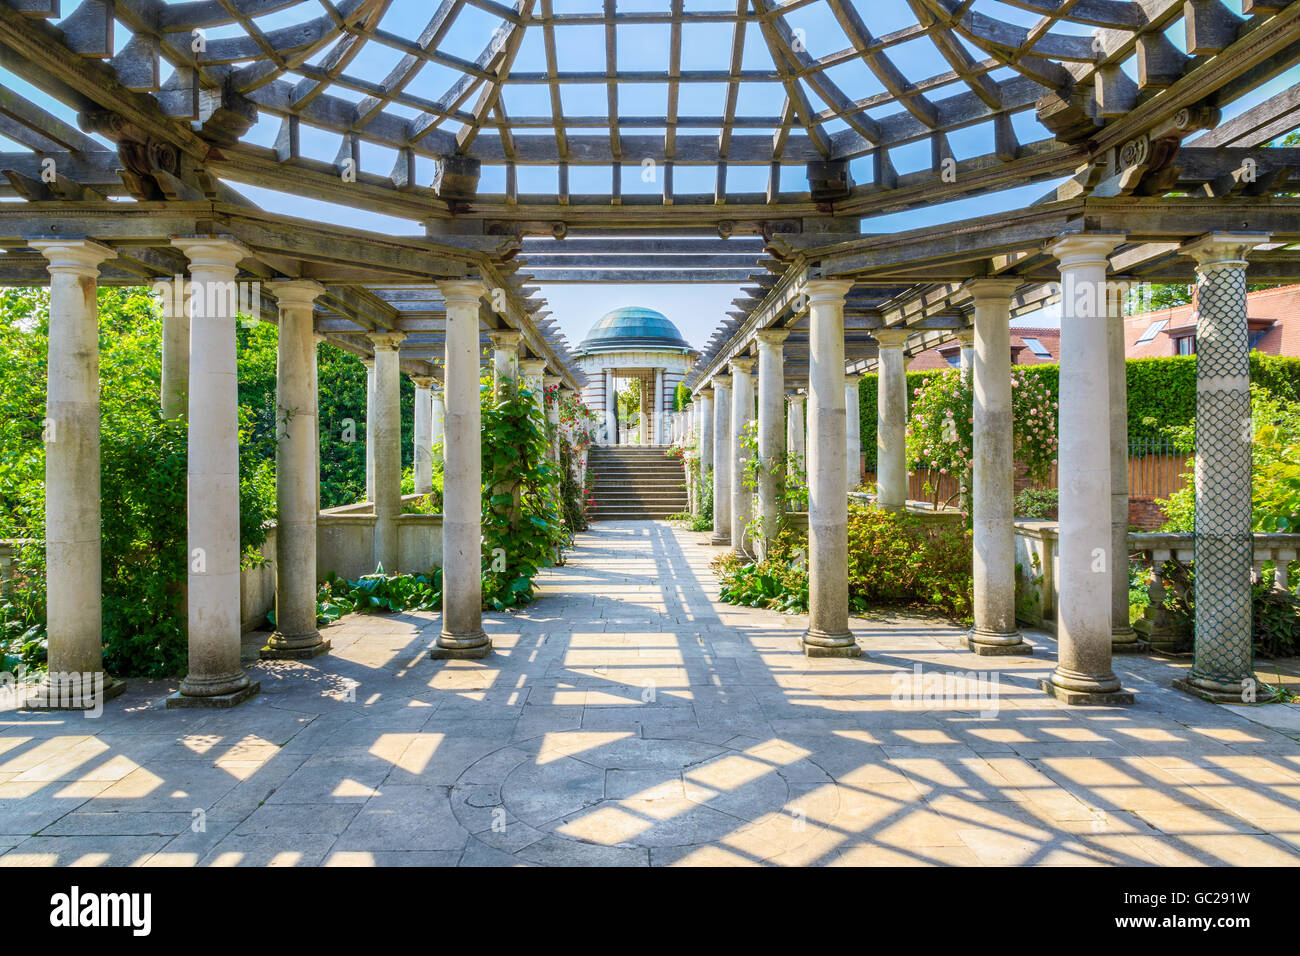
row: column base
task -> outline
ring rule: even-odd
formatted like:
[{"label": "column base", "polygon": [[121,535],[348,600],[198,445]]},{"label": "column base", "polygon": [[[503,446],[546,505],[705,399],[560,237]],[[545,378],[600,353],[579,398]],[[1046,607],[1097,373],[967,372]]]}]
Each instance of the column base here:
[{"label": "column base", "polygon": [[440,635],[436,644],[430,651],[430,658],[436,660],[481,659],[488,657],[492,652],[491,638],[482,629],[475,634],[465,637],[455,637],[444,632]]},{"label": "column base", "polygon": [[805,655],[810,658],[854,658],[866,656],[857,644],[852,632],[831,633],[810,629],[803,635],[802,642]]},{"label": "column base", "polygon": [[731,542],[731,538],[729,533],[714,532],[710,537],[709,544],[716,546],[730,546]]},{"label": "column base", "polygon": [[1038,683],[1041,690],[1049,696],[1069,705],[1080,706],[1122,706],[1135,704],[1135,696],[1130,692],[1123,691],[1101,692],[1090,692],[1073,690],[1056,685],[1049,679],[1040,679]]},{"label": "column base", "polygon": [[1114,633],[1112,637],[1111,654],[1138,654],[1147,653],[1150,649],[1150,644],[1138,637],[1136,631],[1130,631],[1123,633]]},{"label": "column base", "polygon": [[[972,631],[967,638],[967,646],[969,651],[979,656],[1033,656],[1035,650],[1033,646],[1023,641],[1018,632],[1011,636],[1015,637],[1015,642],[997,643],[987,643],[979,639],[986,635]],[[1009,635],[999,635],[1005,637]]]},{"label": "column base", "polygon": [[292,642],[278,643],[279,634],[273,635],[259,653],[259,658],[263,660],[308,660],[327,653],[331,648],[331,642],[327,639],[322,639],[318,633],[314,635],[314,642],[310,642],[310,636],[293,637]]},{"label": "column base", "polygon": [[257,695],[260,691],[260,681],[250,680],[246,686],[229,693],[210,696],[186,695],[178,691],[166,697],[166,709],[230,709]]},{"label": "column base", "polygon": [[1172,681],[1173,686],[1191,695],[1211,702],[1229,704],[1244,704],[1248,703],[1244,698],[1244,691],[1241,685],[1224,684],[1216,682],[1197,683],[1193,677],[1176,679]]},{"label": "column base", "polygon": [[21,709],[40,711],[67,710],[72,711],[86,711],[99,709],[106,701],[116,698],[124,692],[126,686],[123,680],[102,675],[102,686],[86,689],[79,680],[62,686],[50,683],[48,677],[40,683],[30,698],[26,700]]}]

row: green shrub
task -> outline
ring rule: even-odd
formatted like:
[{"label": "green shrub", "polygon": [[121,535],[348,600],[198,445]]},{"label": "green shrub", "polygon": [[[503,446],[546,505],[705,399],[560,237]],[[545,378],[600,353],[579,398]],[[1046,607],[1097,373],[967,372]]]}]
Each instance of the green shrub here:
[{"label": "green shrub", "polygon": [[[395,613],[407,610],[431,610],[441,607],[442,569],[435,569],[431,575],[413,574],[389,575],[379,571],[350,582],[330,572],[317,593],[317,624],[328,624],[348,613]],[[268,620],[273,627],[275,621],[273,612],[268,615]]]},{"label": "green shrub", "polygon": [[1057,489],[1045,489],[1025,488],[1016,495],[1014,501],[1014,513],[1016,517],[1034,520],[1058,520],[1059,493]]}]

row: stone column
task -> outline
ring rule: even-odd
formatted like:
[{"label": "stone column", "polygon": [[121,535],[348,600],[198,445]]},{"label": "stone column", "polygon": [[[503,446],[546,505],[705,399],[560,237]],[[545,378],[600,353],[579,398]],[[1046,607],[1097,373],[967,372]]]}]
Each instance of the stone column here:
[{"label": "stone column", "polygon": [[1021,283],[1019,279],[983,279],[972,282],[968,288],[974,300],[974,362],[971,371],[974,393],[971,503],[973,540],[974,626],[968,638],[969,649],[980,655],[1032,655],[1034,649],[1022,639],[1015,620],[1014,468],[1010,335],[1010,297]]},{"label": "stone column", "polygon": [[1043,690],[1070,704],[1132,704],[1133,695],[1124,691],[1111,666],[1111,532],[1109,382],[1107,285],[1108,254],[1123,240],[1123,236],[1082,234],[1059,239],[1049,250],[1060,262],[1062,294],[1059,441],[1060,538],[1059,546],[1058,663],[1049,680],[1039,681]]},{"label": "stone column", "polygon": [[700,406],[700,416],[699,447],[701,459],[701,470],[703,475],[714,468],[714,389],[710,386],[701,388],[696,392]]},{"label": "stone column", "polygon": [[[788,481],[797,479],[807,484],[805,433],[805,395],[800,391],[787,396],[788,407],[787,418],[787,434],[786,439],[788,459],[787,476]],[[806,495],[800,503],[806,508]]]},{"label": "stone column", "polygon": [[321,509],[321,494],[320,490],[321,482],[321,437],[319,399],[319,345],[325,341],[325,336],[318,332],[313,331],[313,337],[312,358],[310,364],[310,387],[312,394],[317,396],[317,411],[316,432],[314,438],[314,454],[313,473],[315,477],[315,505],[318,515]]},{"label": "stone column", "polygon": [[325,653],[331,645],[317,631],[316,608],[317,574],[317,474],[318,400],[315,375],[316,345],[313,330],[313,301],[325,291],[317,282],[293,279],[270,284],[279,304],[279,325],[277,342],[276,559],[276,629],[260,655],[267,659],[306,659]]},{"label": "stone column", "polygon": [[[543,398],[545,405],[545,413],[552,437],[548,445],[550,460],[557,463],[560,458],[560,442],[562,437],[560,431],[560,406],[563,387],[563,380],[557,375],[547,375],[542,378]],[[546,399],[547,393],[551,394],[552,398]]]},{"label": "stone column", "polygon": [[113,249],[88,240],[47,240],[28,243],[47,259],[50,276],[46,416],[43,426],[45,445],[45,504],[48,672],[29,706],[41,709],[93,710],[123,690],[123,683],[107,676],[103,671],[98,324],[97,282],[100,263],[117,255]]},{"label": "stone column", "polygon": [[871,333],[879,344],[878,372],[877,481],[878,488],[877,505],[886,510],[903,511],[906,505],[908,486],[905,445],[907,414],[906,374],[903,350],[909,334],[906,330],[882,330]]},{"label": "stone column", "polygon": [[399,347],[405,333],[371,333],[369,337],[374,351],[376,407],[374,434],[374,559],[377,570],[380,566],[388,574],[400,573],[397,519],[401,512],[401,416]]},{"label": "stone column", "polygon": [[189,296],[184,277],[178,276],[172,281],[159,284],[162,319],[162,344],[160,405],[162,418],[173,419],[183,416],[186,412],[188,401],[190,318],[189,313]]},{"label": "stone column", "polygon": [[1108,310],[1107,336],[1108,362],[1111,493],[1111,541],[1112,653],[1138,652],[1146,649],[1146,644],[1140,640],[1129,619],[1129,554],[1128,550],[1129,508],[1127,373],[1124,326],[1124,297],[1117,294],[1107,296]]},{"label": "stone column", "polygon": [[610,369],[604,370],[605,382],[605,445],[616,445],[618,441],[617,412],[617,399],[615,388],[614,370]]},{"label": "stone column", "polygon": [[441,463],[443,459],[445,409],[443,387],[438,382],[431,388],[430,401],[430,433],[431,447],[435,446],[430,459],[436,463]]},{"label": "stone column", "polygon": [[731,442],[730,492],[731,496],[731,529],[730,538],[733,550],[742,556],[750,551],[746,528],[753,516],[753,491],[745,486],[744,465],[750,453],[741,445],[746,427],[754,418],[754,399],[752,370],[756,360],[746,357],[732,359],[729,365],[732,377],[730,434]]},{"label": "stone column", "polygon": [[855,657],[862,654],[848,626],[846,452],[846,413],[844,399],[844,299],[854,283],[847,280],[813,279],[804,285],[809,303],[810,348],[807,469],[809,477],[809,627],[803,638],[804,652],[811,657]]},{"label": "stone column", "polygon": [[481,477],[481,413],[479,401],[479,307],[485,288],[480,280],[451,280],[437,283],[446,301],[447,319],[444,374],[446,408],[445,427],[443,551],[443,627],[431,655],[435,659],[486,657],[491,651],[491,640],[482,628]]},{"label": "stone column", "polygon": [[1269,238],[1261,234],[1212,234],[1183,248],[1197,262],[1197,392],[1195,482],[1195,646],[1191,673],[1178,685],[1195,694],[1226,701],[1251,699],[1255,686],[1252,635],[1252,422],[1247,311],[1247,255],[1251,249]]},{"label": "stone column", "polygon": [[251,253],[230,239],[197,237],[171,240],[189,258],[192,287],[187,469],[188,559],[188,671],[177,692],[167,699],[167,707],[230,707],[258,693],[259,682],[250,680],[241,664],[241,639],[238,423],[236,341],[238,263]]},{"label": "stone column", "polygon": [[639,380],[640,400],[638,419],[638,442],[640,446],[650,445],[650,404],[649,387],[644,380]]},{"label": "stone column", "polygon": [[362,357],[361,361],[366,370],[366,405],[365,428],[366,478],[366,501],[374,503],[374,431],[377,414],[377,403],[375,389],[375,365],[373,357]]},{"label": "stone column", "polygon": [[543,421],[546,417],[545,396],[542,384],[547,362],[543,359],[531,358],[520,361],[520,373],[523,385],[533,396],[536,405]]},{"label": "stone column", "polygon": [[654,371],[654,397],[652,406],[653,422],[652,426],[653,444],[660,445],[665,444],[663,421],[665,413],[664,378],[664,369],[657,367]]},{"label": "stone column", "polygon": [[862,379],[862,375],[846,375],[844,380],[846,412],[846,492],[855,490],[861,484],[861,425],[859,400],[860,396],[859,385]]},{"label": "stone column", "polygon": [[433,486],[432,477],[433,466],[432,451],[432,389],[436,381],[432,376],[420,377],[411,377],[415,387],[414,409],[413,462],[414,494],[430,494]]},{"label": "stone column", "polygon": [[713,533],[711,539],[713,545],[725,546],[731,544],[731,476],[733,455],[731,433],[731,375],[714,375],[713,380],[714,404],[713,427],[713,457],[714,461],[713,482]]},{"label": "stone column", "polygon": [[[970,375],[974,367],[977,334],[975,328],[957,330],[956,337],[960,345],[959,368],[965,375]],[[1008,353],[1010,348],[1008,334]]]},{"label": "stone column", "polygon": [[784,413],[784,367],[783,344],[789,333],[786,329],[768,329],[757,333],[758,349],[758,453],[761,464],[758,493],[760,514],[762,518],[762,533],[756,544],[757,554],[761,558],[767,555],[779,532],[784,506],[784,478],[782,458],[785,452]]},{"label": "stone column", "polygon": [[518,349],[522,336],[520,332],[512,329],[501,329],[490,331],[489,336],[493,346],[493,383],[494,393],[499,399],[501,392],[502,380],[515,381],[519,378],[519,366]]}]

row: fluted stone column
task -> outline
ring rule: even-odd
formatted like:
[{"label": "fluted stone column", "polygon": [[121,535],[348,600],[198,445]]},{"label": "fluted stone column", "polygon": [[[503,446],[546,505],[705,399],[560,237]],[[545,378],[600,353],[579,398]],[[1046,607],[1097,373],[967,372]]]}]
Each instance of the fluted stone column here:
[{"label": "fluted stone column", "polygon": [[713,533],[711,539],[711,544],[725,546],[731,544],[731,476],[733,457],[731,430],[731,375],[714,375],[713,380],[714,403],[713,448],[714,465],[713,480]]},{"label": "fluted stone column", "polygon": [[374,503],[374,431],[377,414],[377,404],[375,388],[375,367],[374,358],[364,356],[361,361],[366,371],[366,411],[364,432],[365,436],[366,468],[366,501]]},{"label": "fluted stone column", "polygon": [[1014,467],[1010,335],[1010,297],[1021,283],[1019,279],[981,279],[968,285],[975,304],[974,321],[973,405],[972,492],[974,623],[968,642],[969,649],[980,655],[1032,655],[1033,647],[1024,642],[1015,620]]},{"label": "fluted stone column", "polygon": [[729,365],[732,379],[730,432],[732,457],[730,473],[731,515],[731,542],[733,550],[739,554],[748,554],[750,543],[746,530],[753,516],[753,491],[745,486],[744,466],[749,454],[742,444],[746,427],[754,418],[754,396],[752,370],[756,360],[746,357],[732,359]]},{"label": "fluted stone column", "polygon": [[1214,234],[1184,247],[1184,253],[1196,259],[1198,276],[1196,453],[1195,460],[1195,645],[1191,673],[1180,685],[1193,693],[1225,701],[1254,699],[1254,666],[1252,636],[1252,446],[1254,429],[1251,418],[1247,299],[1247,255],[1251,249],[1269,238],[1261,234]]},{"label": "fluted stone column", "polygon": [[787,329],[769,329],[757,333],[758,351],[758,453],[761,465],[758,484],[759,512],[762,519],[761,537],[756,543],[757,555],[761,558],[767,555],[779,532],[783,509],[784,472],[781,460],[785,453],[784,414],[784,367],[783,344],[789,333]]},{"label": "fluted stone column", "polygon": [[482,628],[481,477],[481,413],[479,399],[479,306],[486,287],[478,280],[456,280],[437,283],[446,301],[447,318],[444,373],[446,411],[445,418],[443,552],[443,604],[442,629],[431,655],[434,659],[486,657],[491,651],[491,640]]},{"label": "fluted stone column", "polygon": [[97,279],[100,263],[117,255],[112,249],[88,240],[31,241],[47,260],[50,278],[45,439],[45,504],[48,672],[29,705],[41,709],[93,710],[121,692],[125,685],[104,673],[102,649],[102,606],[99,383]]},{"label": "fluted stone column", "polygon": [[617,400],[615,386],[614,371],[607,368],[604,372],[605,380],[605,445],[618,445]]},{"label": "fluted stone column", "polygon": [[1107,333],[1110,435],[1111,495],[1111,541],[1112,653],[1140,652],[1146,649],[1146,643],[1140,640],[1129,619],[1129,472],[1128,414],[1123,295],[1107,295],[1108,309]]},{"label": "fluted stone column", "polygon": [[664,379],[664,369],[657,367],[654,371],[654,397],[652,411],[654,422],[652,426],[653,444],[665,444],[663,421],[665,412]]},{"label": "fluted stone column", "polygon": [[[787,481],[793,480],[802,475],[801,481],[807,482],[805,431],[805,396],[803,392],[796,392],[787,396],[788,407],[787,418],[787,434],[786,438],[788,463],[787,472]],[[801,504],[806,508],[806,495]]]},{"label": "fluted stone column", "polygon": [[810,315],[809,405],[808,412],[809,538],[809,628],[803,637],[804,652],[811,657],[855,657],[862,654],[848,626],[847,546],[846,415],[844,393],[844,299],[854,283],[846,280],[814,279],[806,283]]},{"label": "fluted stone column", "polygon": [[236,340],[238,263],[251,255],[246,248],[228,239],[199,237],[171,240],[189,258],[192,289],[187,467],[188,569],[188,671],[177,692],[167,699],[167,707],[230,707],[259,692],[260,683],[249,679],[241,664],[238,418]]},{"label": "fluted stone column", "polygon": [[906,505],[908,488],[905,445],[907,413],[906,376],[903,352],[909,333],[904,330],[882,330],[871,333],[879,345],[878,358],[877,505],[886,510],[903,511]]},{"label": "fluted stone column", "polygon": [[1111,665],[1111,541],[1109,376],[1107,285],[1108,255],[1124,238],[1117,235],[1083,234],[1061,238],[1049,250],[1060,262],[1062,294],[1059,441],[1060,538],[1059,543],[1058,667],[1039,685],[1050,694],[1070,704],[1132,704],[1133,695],[1124,691]]},{"label": "fluted stone column", "polygon": [[861,375],[845,375],[844,381],[846,412],[846,491],[854,491],[861,482],[861,426],[859,401],[860,397],[859,384],[862,379]]},{"label": "fluted stone column", "polygon": [[371,333],[369,337],[374,351],[376,408],[374,434],[374,564],[390,574],[399,573],[399,547],[397,519],[401,512],[401,414],[399,347],[405,333]]},{"label": "fluted stone column", "polygon": [[279,326],[277,342],[276,559],[276,629],[260,656],[269,659],[307,659],[326,652],[331,645],[317,631],[316,610],[317,572],[317,474],[318,400],[315,374],[316,344],[313,332],[313,300],[325,291],[317,282],[291,279],[270,284],[279,304]]},{"label": "fluted stone column", "polygon": [[160,299],[162,315],[162,343],[160,405],[162,418],[175,419],[186,414],[188,399],[190,318],[189,313],[189,297],[184,278],[178,276],[171,282],[162,284]]},{"label": "fluted stone column", "polygon": [[[976,344],[976,330],[973,328],[957,330],[956,337],[960,345],[959,367],[962,372],[969,375],[974,368]],[[1008,335],[1008,350],[1010,348]]]},{"label": "fluted stone column", "polygon": [[413,467],[414,494],[430,494],[433,486],[432,477],[433,467],[432,450],[432,389],[436,381],[432,376],[420,377],[413,376],[412,381],[415,387],[414,400]]}]

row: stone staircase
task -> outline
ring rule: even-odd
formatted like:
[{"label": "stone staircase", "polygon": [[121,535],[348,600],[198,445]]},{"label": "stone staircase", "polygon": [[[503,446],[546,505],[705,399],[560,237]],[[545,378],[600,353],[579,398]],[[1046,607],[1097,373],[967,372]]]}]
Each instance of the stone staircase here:
[{"label": "stone staircase", "polygon": [[590,448],[588,465],[594,476],[594,512],[588,516],[590,520],[644,520],[660,518],[685,511],[688,507],[684,467],[682,461],[666,456],[666,446],[597,446]]}]

